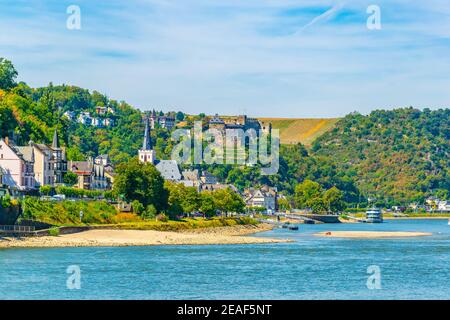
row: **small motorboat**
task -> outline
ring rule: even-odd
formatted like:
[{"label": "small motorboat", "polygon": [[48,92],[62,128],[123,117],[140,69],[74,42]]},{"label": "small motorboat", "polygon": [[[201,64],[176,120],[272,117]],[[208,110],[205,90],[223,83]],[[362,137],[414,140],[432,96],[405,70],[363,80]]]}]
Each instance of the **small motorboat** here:
[{"label": "small motorboat", "polygon": [[295,225],[291,225],[293,226],[289,226],[288,229],[291,230],[296,231],[294,230],[299,230],[299,227]]}]

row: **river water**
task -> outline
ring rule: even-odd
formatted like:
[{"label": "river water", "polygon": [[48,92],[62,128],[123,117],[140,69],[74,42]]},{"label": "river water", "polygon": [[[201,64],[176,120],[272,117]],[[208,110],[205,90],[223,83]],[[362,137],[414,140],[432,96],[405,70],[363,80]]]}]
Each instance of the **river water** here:
[{"label": "river water", "polygon": [[[240,245],[179,246],[22,249],[0,249],[0,299],[450,299],[450,227],[447,220],[430,220],[390,220],[382,224],[341,224],[299,225],[299,231],[279,229],[258,234],[257,237],[288,238],[296,240],[292,243]],[[414,231],[433,232],[433,236],[399,239],[359,240],[315,237],[313,233],[330,230]],[[79,269],[80,281],[73,281]],[[66,273],[69,266],[74,273]]]}]

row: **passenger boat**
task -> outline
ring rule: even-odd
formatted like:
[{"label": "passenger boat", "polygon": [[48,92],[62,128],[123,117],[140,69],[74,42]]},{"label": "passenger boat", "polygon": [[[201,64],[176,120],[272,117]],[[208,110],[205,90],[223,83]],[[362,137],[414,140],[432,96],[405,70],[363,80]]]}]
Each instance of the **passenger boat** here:
[{"label": "passenger boat", "polygon": [[382,210],[374,207],[369,209],[366,212],[366,218],[365,222],[370,223],[382,223],[383,221]]}]

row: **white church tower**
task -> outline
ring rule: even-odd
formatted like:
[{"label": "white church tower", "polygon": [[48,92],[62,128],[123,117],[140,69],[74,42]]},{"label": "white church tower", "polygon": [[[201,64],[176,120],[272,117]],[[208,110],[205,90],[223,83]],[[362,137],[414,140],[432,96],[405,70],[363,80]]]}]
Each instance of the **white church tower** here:
[{"label": "white church tower", "polygon": [[152,149],[150,131],[150,126],[148,117],[147,116],[145,121],[146,123],[144,137],[143,145],[142,149],[138,151],[139,157],[139,161],[145,163],[149,162],[150,163],[155,164],[157,159],[156,158],[156,154],[155,150]]}]

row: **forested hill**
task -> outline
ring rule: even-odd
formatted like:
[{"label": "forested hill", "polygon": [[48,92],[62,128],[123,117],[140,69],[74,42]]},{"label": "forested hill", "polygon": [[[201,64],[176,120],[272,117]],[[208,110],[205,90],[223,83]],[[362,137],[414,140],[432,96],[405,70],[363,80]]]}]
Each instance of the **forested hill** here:
[{"label": "forested hill", "polygon": [[[375,111],[367,116],[353,113],[337,121],[335,125],[317,138],[309,150],[300,144],[282,145],[280,149],[280,168],[277,175],[262,176],[258,168],[232,165],[197,166],[198,169],[207,169],[223,182],[230,183],[241,189],[264,184],[275,186],[282,192],[292,195],[297,184],[307,179],[319,183],[324,190],[336,187],[343,191],[345,200],[350,203],[364,202],[369,197],[376,197],[383,204],[406,204],[412,201],[422,203],[425,197],[432,195],[445,199],[450,196],[450,165],[449,161],[450,109],[433,111],[407,108],[388,111]],[[25,145],[31,140],[38,143],[50,143],[56,127],[67,150],[69,160],[84,160],[88,157],[108,153],[115,164],[127,161],[136,155],[141,145],[144,128],[141,111],[123,102],[115,101],[98,92],[65,85],[32,88],[24,83],[16,83],[17,72],[9,61],[0,58],[0,137],[14,135],[17,144]],[[168,158],[172,147],[169,133],[166,129],[158,128],[151,132],[158,158]],[[89,112],[97,118],[110,119],[114,124],[110,126],[100,127],[78,123],[77,118],[69,119],[66,115],[68,111],[78,118],[82,112]],[[113,110],[100,115],[94,110],[99,105]],[[204,115],[199,115],[192,116],[203,120]]]},{"label": "forested hill", "polygon": [[450,109],[432,111],[428,109],[421,111],[411,108],[406,108],[389,111],[377,110],[366,116],[356,113],[348,115],[337,123],[335,128],[318,138],[314,143],[312,149],[315,155],[332,158],[339,170],[352,177],[362,194],[368,196],[372,196],[392,202],[415,201],[422,202],[425,197],[431,194],[435,194],[443,199],[448,198],[450,187]]},{"label": "forested hill", "polygon": [[[50,143],[55,128],[57,128],[62,141],[68,152],[68,158],[72,160],[82,160],[89,156],[95,156],[99,154],[109,154],[114,163],[119,163],[125,161],[136,154],[142,143],[143,129],[142,112],[124,102],[114,101],[95,91],[91,93],[87,90],[78,87],[65,85],[55,86],[51,85],[41,88],[31,88],[24,83],[20,83],[10,90],[0,90],[0,136],[14,135],[17,144],[26,144],[31,140],[37,142]],[[77,119],[70,119],[63,114],[68,111],[77,116],[82,112],[88,112],[98,118],[110,118],[114,124],[108,127],[99,128],[95,126],[78,123]],[[158,129],[158,133],[154,133],[154,141],[158,141],[157,152],[162,153],[167,146],[169,133],[163,129]],[[105,115],[96,115],[95,106],[103,106],[108,107],[115,112]],[[155,139],[157,134],[160,139]]]}]

